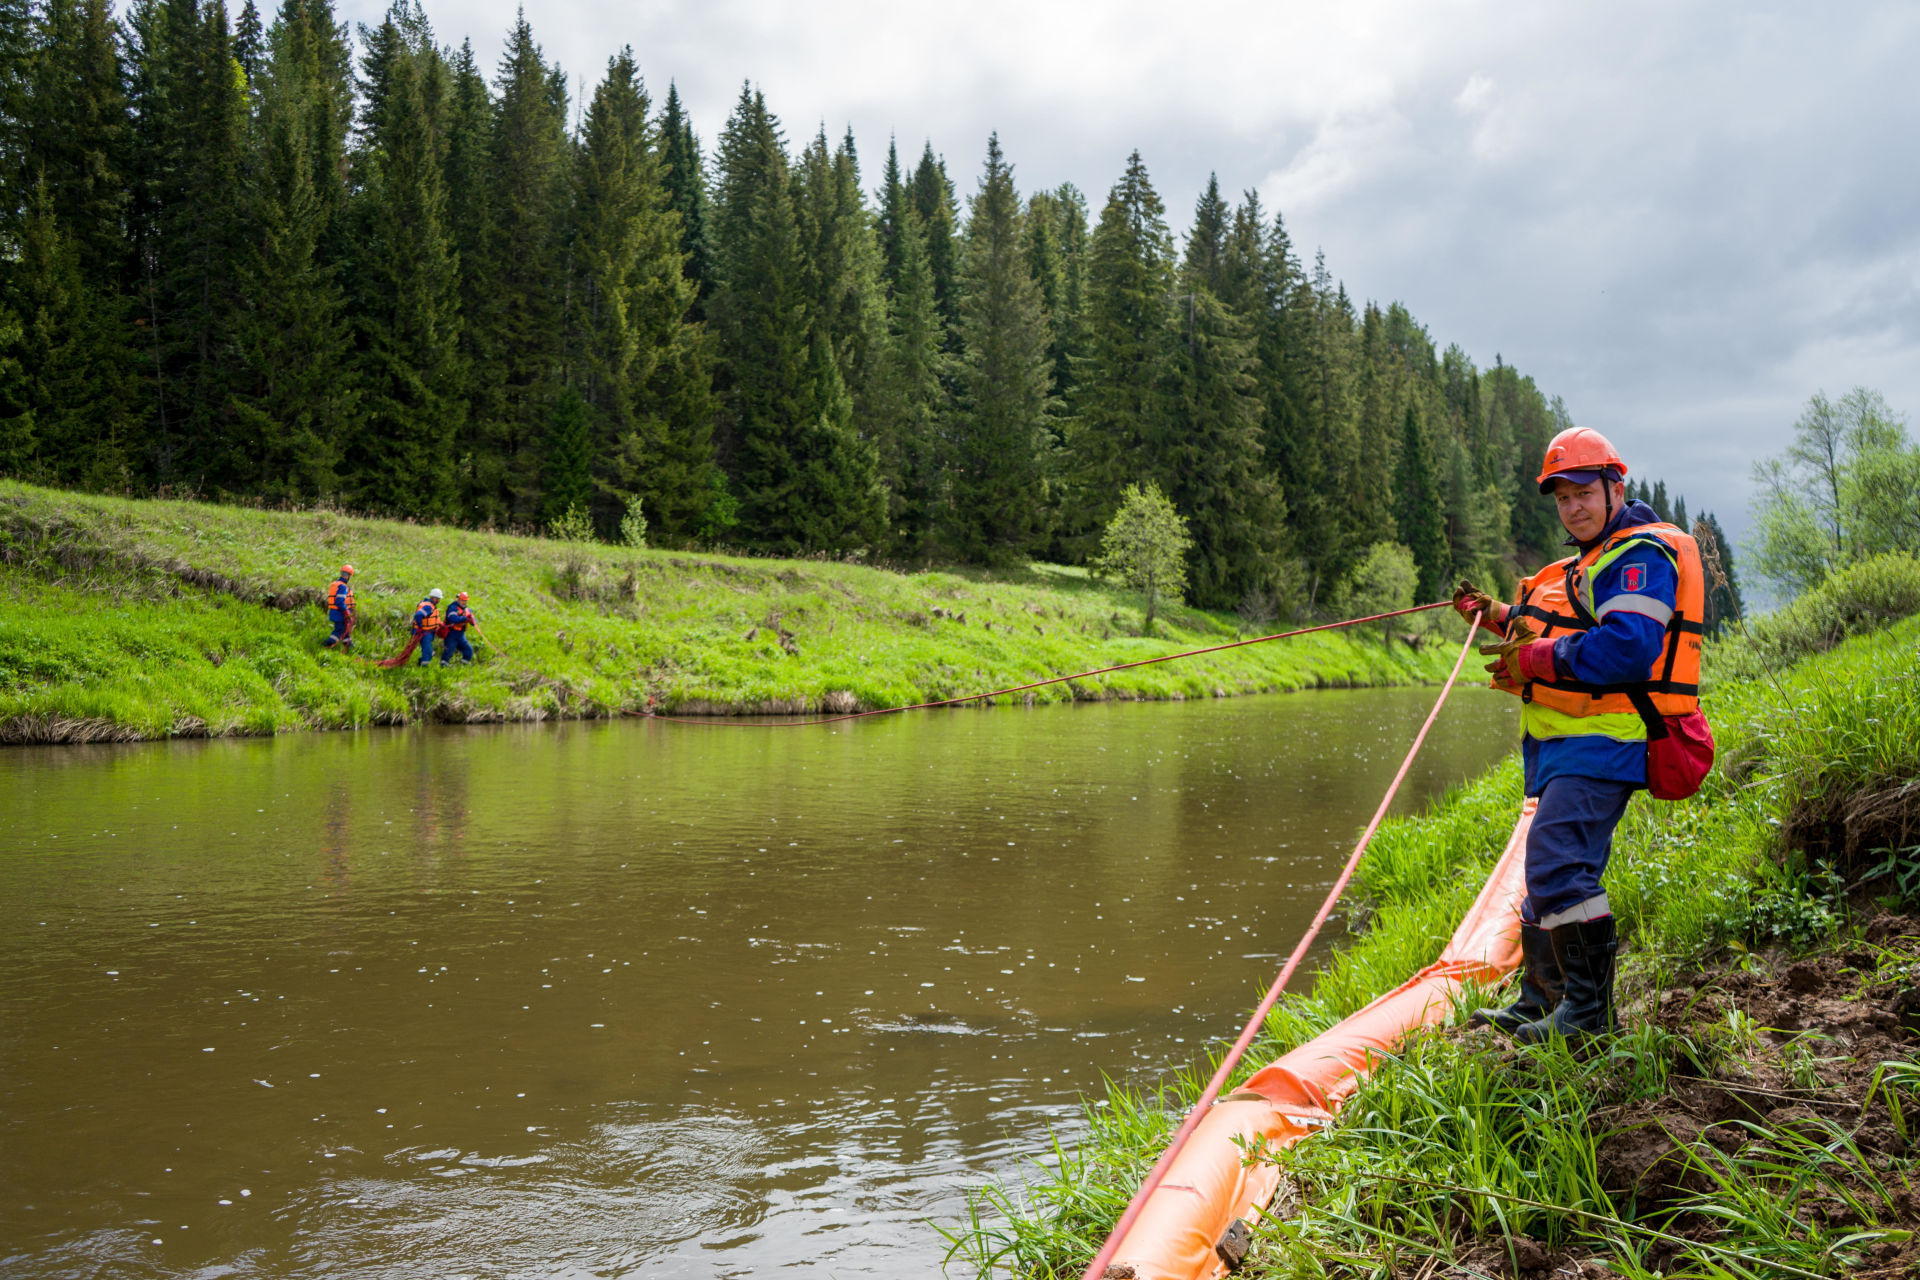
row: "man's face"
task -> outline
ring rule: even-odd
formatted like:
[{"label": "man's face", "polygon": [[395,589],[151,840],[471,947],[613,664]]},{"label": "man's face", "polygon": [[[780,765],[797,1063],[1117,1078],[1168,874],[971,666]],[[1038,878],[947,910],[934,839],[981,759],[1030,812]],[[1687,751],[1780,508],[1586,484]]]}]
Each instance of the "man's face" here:
[{"label": "man's face", "polygon": [[[1607,497],[1609,482],[1601,478],[1581,486],[1562,476],[1553,480],[1553,492],[1561,522],[1571,536],[1583,543],[1599,536],[1609,517]],[[1612,482],[1612,510],[1617,512],[1624,503],[1624,483]]]}]

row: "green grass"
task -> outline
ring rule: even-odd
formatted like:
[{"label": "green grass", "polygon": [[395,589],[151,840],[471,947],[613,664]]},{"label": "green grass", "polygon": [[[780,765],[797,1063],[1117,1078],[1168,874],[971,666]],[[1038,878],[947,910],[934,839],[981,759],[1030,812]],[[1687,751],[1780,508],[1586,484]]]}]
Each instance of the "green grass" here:
[{"label": "green grass", "polygon": [[[1849,862],[1834,857],[1859,814],[1920,811],[1920,617],[1908,619],[1785,666],[1739,637],[1711,653],[1705,702],[1719,744],[1719,763],[1699,795],[1675,805],[1637,795],[1618,831],[1606,885],[1624,936],[1621,1001],[1643,1000],[1697,965],[1740,965],[1765,947],[1818,948],[1846,928],[1846,891],[1920,888],[1920,848],[1863,850]],[[1589,1064],[1543,1052],[1518,1071],[1448,1037],[1423,1037],[1361,1090],[1334,1131],[1285,1157],[1289,1174],[1311,1191],[1309,1215],[1264,1238],[1251,1274],[1393,1276],[1404,1257],[1437,1257],[1463,1238],[1571,1231],[1613,1257],[1622,1275],[1651,1276],[1640,1260],[1659,1247],[1659,1224],[1607,1199],[1594,1172],[1595,1137],[1585,1122],[1600,1097],[1621,1105],[1665,1090],[1673,1061],[1707,1059],[1728,1046],[1680,1046],[1650,1026],[1618,1040],[1612,1055]],[[1306,995],[1283,998],[1239,1071],[1240,1078],[1356,1010],[1433,959],[1484,881],[1510,830],[1522,795],[1519,762],[1513,757],[1416,817],[1390,821],[1377,836],[1354,886],[1372,913],[1367,931],[1336,955]],[[1167,1078],[1153,1095],[1113,1087],[1085,1109],[1086,1138],[1034,1167],[1028,1180],[981,1190],[968,1222],[949,1232],[951,1266],[980,1275],[1077,1276],[1216,1064],[1224,1042],[1208,1060]],[[1685,1275],[1842,1274],[1864,1246],[1896,1237],[1812,1228],[1792,1216],[1797,1196],[1880,1196],[1838,1129],[1807,1147],[1805,1134],[1757,1132],[1750,1157],[1694,1155],[1709,1186],[1686,1211],[1722,1221],[1725,1247],[1693,1249]],[[1813,1181],[1782,1200],[1780,1168],[1791,1165]],[[1865,1203],[1855,1218],[1872,1224],[1888,1216]],[[1733,1024],[1727,1043],[1754,1032]]]},{"label": "green grass", "polygon": [[[1164,609],[1153,638],[1138,637],[1142,599],[1062,567],[1037,565],[1010,578],[951,572],[899,573],[859,565],[643,550],[355,518],[328,511],[292,512],[79,495],[0,481],[0,742],[273,732],[429,720],[461,722],[611,715],[640,710],[782,713],[879,708],[945,698],[1261,634],[1234,615]],[[1370,634],[1321,634],[1036,690],[1037,703],[1086,698],[1189,698],[1306,688],[1438,681],[1451,661],[1450,644],[1389,644]],[[360,655],[382,657],[403,645],[410,613],[429,587],[470,591],[479,618],[476,668],[383,670],[320,650],[328,627],[316,602],[342,561],[359,567]]]}]

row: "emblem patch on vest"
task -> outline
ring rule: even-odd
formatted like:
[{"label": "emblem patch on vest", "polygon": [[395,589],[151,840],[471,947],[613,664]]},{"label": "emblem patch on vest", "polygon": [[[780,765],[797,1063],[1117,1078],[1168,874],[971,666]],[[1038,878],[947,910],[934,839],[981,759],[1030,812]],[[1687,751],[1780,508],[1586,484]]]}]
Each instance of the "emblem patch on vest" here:
[{"label": "emblem patch on vest", "polygon": [[1636,564],[1627,566],[1623,569],[1622,578],[1622,590],[1629,593],[1639,592],[1645,583],[1645,566]]}]

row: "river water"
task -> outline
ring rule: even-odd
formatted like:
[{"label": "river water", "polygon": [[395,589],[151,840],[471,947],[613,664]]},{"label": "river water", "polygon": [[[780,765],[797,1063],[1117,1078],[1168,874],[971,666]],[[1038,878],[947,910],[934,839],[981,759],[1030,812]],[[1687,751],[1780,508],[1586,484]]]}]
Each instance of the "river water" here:
[{"label": "river water", "polygon": [[[954,712],[765,731],[634,722],[391,731],[129,747],[8,749],[0,768],[0,1275],[55,1276],[548,1277],[936,1274],[971,1187],[1026,1171],[1107,1077],[1144,1084],[1235,1032],[1317,905],[1431,702],[1432,689],[1339,691],[1207,702]],[[1493,762],[1517,733],[1510,699],[1470,688],[1455,693],[1403,792],[1403,810]]]}]

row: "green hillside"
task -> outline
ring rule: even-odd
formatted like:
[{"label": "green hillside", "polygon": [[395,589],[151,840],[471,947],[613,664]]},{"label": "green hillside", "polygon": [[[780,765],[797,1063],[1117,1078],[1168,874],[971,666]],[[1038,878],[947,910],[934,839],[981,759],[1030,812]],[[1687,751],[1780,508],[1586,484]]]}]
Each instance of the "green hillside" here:
[{"label": "green hillside", "polygon": [[[606,716],[655,709],[680,713],[795,713],[895,706],[1004,686],[1240,638],[1265,630],[1232,615],[1164,609],[1153,638],[1138,637],[1141,599],[1060,567],[1036,565],[1016,581],[942,572],[903,574],[851,564],[643,550],[355,518],[327,511],[280,512],[193,503],[104,498],[0,482],[0,740],[11,742],[126,740],[434,721],[463,722]],[[1367,635],[1321,634],[1039,690],[1033,700],[1202,697],[1331,685],[1406,683],[1443,678],[1452,644],[1388,642],[1373,628]],[[328,627],[317,601],[340,562],[358,566],[360,660],[398,651],[414,606],[430,587],[470,592],[478,618],[475,668],[389,669],[321,650]]]}]

